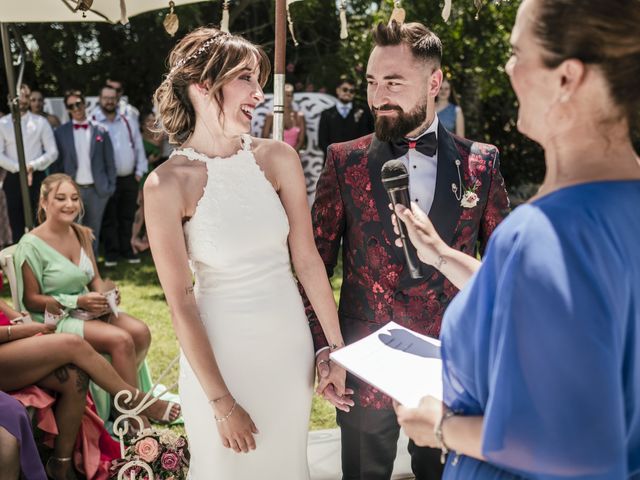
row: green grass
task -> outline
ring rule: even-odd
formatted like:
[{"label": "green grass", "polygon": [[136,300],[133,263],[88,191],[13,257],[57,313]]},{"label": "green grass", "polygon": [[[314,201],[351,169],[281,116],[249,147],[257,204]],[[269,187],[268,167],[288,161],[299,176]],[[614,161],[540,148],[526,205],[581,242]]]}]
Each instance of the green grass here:
[{"label": "green grass", "polygon": [[[121,293],[121,308],[130,314],[148,324],[152,334],[152,343],[147,358],[154,380],[165,370],[171,361],[179,352],[178,343],[175,336],[171,322],[168,308],[150,254],[142,255],[142,263],[135,265],[130,265],[121,261],[116,268],[106,268],[100,263],[102,277],[111,279],[119,286]],[[311,430],[335,427],[335,410],[330,404],[320,397],[314,394],[310,425]],[[175,384],[178,378],[178,366],[176,365],[161,382],[167,386]],[[341,283],[341,265],[337,269],[333,284],[336,301],[338,300]],[[2,293],[1,298],[10,303],[10,295],[7,286]]]}]

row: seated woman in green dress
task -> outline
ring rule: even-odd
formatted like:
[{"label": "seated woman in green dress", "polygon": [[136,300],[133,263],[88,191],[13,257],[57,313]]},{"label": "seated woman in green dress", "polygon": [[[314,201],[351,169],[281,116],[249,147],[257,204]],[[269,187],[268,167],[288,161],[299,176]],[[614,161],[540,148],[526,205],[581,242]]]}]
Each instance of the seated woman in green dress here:
[{"label": "seated woman in green dress", "polygon": [[[123,312],[114,313],[110,309],[105,292],[109,287],[100,276],[93,253],[91,231],[75,222],[83,207],[78,187],[68,175],[55,174],[48,177],[42,182],[38,212],[39,226],[22,237],[14,256],[18,285],[20,308],[28,310],[34,320],[43,322],[46,306],[65,309],[69,314],[58,323],[56,331],[76,334],[82,337],[99,352],[110,356],[114,368],[127,383],[145,391],[151,387],[150,377],[144,360],[151,342],[151,334],[146,324]],[[91,389],[99,415],[106,420],[110,412],[110,396],[93,385]],[[150,418],[155,421],[171,422],[181,414],[178,404],[169,403],[165,412],[160,418]]]}]

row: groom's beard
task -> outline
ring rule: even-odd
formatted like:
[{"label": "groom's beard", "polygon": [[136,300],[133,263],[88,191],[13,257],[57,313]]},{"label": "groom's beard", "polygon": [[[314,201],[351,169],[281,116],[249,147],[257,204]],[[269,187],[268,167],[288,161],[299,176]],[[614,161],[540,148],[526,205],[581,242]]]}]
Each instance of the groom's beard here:
[{"label": "groom's beard", "polygon": [[[416,106],[413,110],[406,112],[399,106],[389,105],[374,109],[375,125],[375,133],[377,138],[381,141],[386,142],[404,137],[422,125],[427,117],[427,96],[424,101]],[[384,110],[394,110],[398,112],[395,118],[384,116],[378,118],[377,112]]]}]

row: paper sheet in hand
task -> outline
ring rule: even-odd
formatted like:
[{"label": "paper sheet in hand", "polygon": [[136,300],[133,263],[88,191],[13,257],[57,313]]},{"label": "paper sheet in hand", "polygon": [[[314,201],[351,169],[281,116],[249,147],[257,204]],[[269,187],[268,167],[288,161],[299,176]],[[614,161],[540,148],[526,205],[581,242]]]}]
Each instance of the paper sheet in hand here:
[{"label": "paper sheet in hand", "polygon": [[414,332],[391,321],[380,329],[366,337],[346,347],[331,353],[330,358],[361,379],[408,407],[416,407],[422,397],[430,395],[442,400],[442,362],[440,356],[440,341]]}]

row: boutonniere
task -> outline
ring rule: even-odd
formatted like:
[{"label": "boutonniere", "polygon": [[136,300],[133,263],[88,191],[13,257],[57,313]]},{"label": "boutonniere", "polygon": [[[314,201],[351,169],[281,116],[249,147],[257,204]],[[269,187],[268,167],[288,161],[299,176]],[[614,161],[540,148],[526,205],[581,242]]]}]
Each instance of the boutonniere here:
[{"label": "boutonniere", "polygon": [[460,169],[461,161],[456,159],[455,163],[458,173],[459,183],[460,187],[456,184],[452,182],[451,188],[456,199],[460,202],[460,206],[464,208],[475,208],[479,201],[479,197],[476,192],[477,189],[480,183],[476,178],[472,178],[472,185],[465,188],[462,182],[462,177]]},{"label": "boutonniere", "polygon": [[362,109],[358,109],[354,114],[354,118],[355,122],[359,122],[360,119],[364,113],[364,110]]},{"label": "boutonniere", "polygon": [[103,141],[103,137],[102,136],[98,134],[99,135],[96,135],[95,140],[97,143],[98,141],[98,143]]},{"label": "boutonniere", "polygon": [[464,192],[464,193],[460,201],[460,205],[465,208],[472,208],[476,206],[479,202],[479,198],[477,194],[476,194],[474,190],[468,190]]}]

